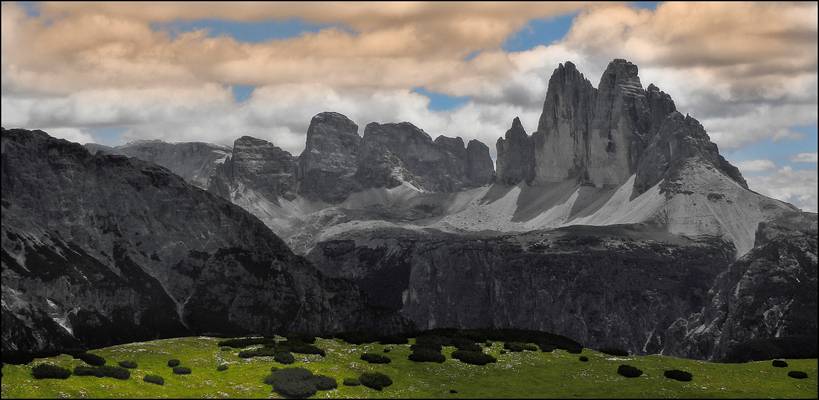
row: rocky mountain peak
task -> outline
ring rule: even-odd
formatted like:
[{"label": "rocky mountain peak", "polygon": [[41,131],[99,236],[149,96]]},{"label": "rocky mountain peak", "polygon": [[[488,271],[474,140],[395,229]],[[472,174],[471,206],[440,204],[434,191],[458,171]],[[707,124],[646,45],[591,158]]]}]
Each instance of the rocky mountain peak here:
[{"label": "rocky mountain peak", "polygon": [[510,129],[506,132],[503,138],[499,138],[497,142],[497,178],[498,182],[509,185],[513,185],[523,181],[528,183],[532,181],[534,174],[534,157],[533,148],[531,144],[532,140],[525,131],[519,118],[515,117],[512,122]]},{"label": "rocky mountain peak", "polygon": [[294,197],[296,161],[294,157],[288,152],[267,141],[249,136],[243,136],[235,140],[232,155],[217,167],[209,183],[209,189],[226,198],[232,199],[238,194],[236,190],[241,182],[243,186],[252,188],[271,199],[276,199],[280,196],[290,198]]},{"label": "rocky mountain peak", "polygon": [[357,190],[359,186],[353,178],[358,166],[361,138],[358,134],[358,126],[344,115],[334,112],[322,112],[313,117],[307,132],[305,149],[299,157],[298,168],[299,193],[311,199],[316,199],[328,202],[337,202],[343,200],[351,192]]}]

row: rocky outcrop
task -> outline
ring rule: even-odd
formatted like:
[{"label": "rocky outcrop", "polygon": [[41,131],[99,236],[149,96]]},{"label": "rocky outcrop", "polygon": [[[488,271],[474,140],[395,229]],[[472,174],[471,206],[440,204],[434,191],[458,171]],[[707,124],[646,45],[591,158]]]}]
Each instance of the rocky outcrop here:
[{"label": "rocky outcrop", "polygon": [[[302,258],[293,254],[284,243],[254,216],[227,201],[192,186],[165,168],[133,158],[115,155],[92,155],[80,145],[52,138],[42,131],[3,130],[2,135],[2,337],[2,354],[59,350],[72,346],[98,346],[163,337],[210,332],[271,334],[290,330],[320,332],[359,329],[381,320],[377,312],[366,307],[360,292],[348,281],[326,278]],[[243,140],[237,143],[239,151],[255,141]],[[243,164],[253,159],[238,157]]]},{"label": "rocky outcrop", "polygon": [[755,357],[755,352],[761,350],[762,358],[768,359],[778,357],[798,358],[815,357],[817,336],[817,214],[793,212],[783,215],[775,220],[760,224],[754,248],[718,276],[708,293],[708,301],[702,310],[686,318],[681,318],[670,327],[668,335],[674,338],[668,349],[668,354],[720,360],[747,361]]},{"label": "rocky outcrop", "polygon": [[235,141],[232,154],[216,170],[210,181],[208,190],[230,200],[244,196],[245,189],[249,189],[258,194],[274,202],[280,197],[291,199],[295,197],[296,183],[296,159],[288,152],[283,150],[269,142],[248,136],[242,136]]},{"label": "rocky outcrop", "polygon": [[307,257],[327,275],[352,279],[358,283],[374,304],[400,313],[414,322],[420,329],[445,328],[510,328],[543,330],[571,337],[588,346],[614,346],[636,353],[658,353],[665,344],[665,330],[676,318],[700,310],[715,276],[726,268],[733,255],[732,246],[714,238],[684,239],[644,225],[600,227],[573,227],[500,236],[450,234],[428,230],[377,229],[349,232],[319,243]]},{"label": "rocky outcrop", "polygon": [[491,158],[489,149],[485,144],[475,139],[473,139],[468,142],[466,150],[466,175],[473,186],[481,186],[491,184],[495,178],[494,164]]},{"label": "rocky outcrop", "polygon": [[[484,185],[486,180],[485,175],[479,176],[475,182],[468,176],[469,164],[468,153],[461,138],[454,138],[439,136],[435,141],[425,132],[409,122],[383,124],[373,123],[366,125],[362,142],[361,157],[356,177],[362,187],[395,187],[405,182],[420,190],[432,192],[451,192],[474,186]],[[475,157],[474,162],[485,167],[486,163],[478,151],[472,150]]]},{"label": "rocky outcrop", "polygon": [[687,163],[694,163],[716,169],[737,183],[743,188],[747,190],[747,184],[737,168],[728,163],[719,153],[717,145],[711,142],[709,137],[700,123],[695,119],[689,116],[685,116],[675,111],[666,116],[662,121],[658,130],[647,147],[636,169],[633,197],[639,195],[658,183],[664,181],[663,191],[670,194],[679,192],[679,182],[682,178],[682,173]]},{"label": "rocky outcrop", "polygon": [[330,112],[323,112],[313,117],[307,132],[305,149],[299,157],[298,168],[299,193],[310,199],[322,200],[331,203],[343,201],[349,194],[359,189],[361,185],[354,179],[359,163],[359,151],[361,138],[358,134],[358,126],[346,117],[338,113]]},{"label": "rocky outcrop", "polygon": [[135,141],[121,146],[111,147],[91,143],[84,145],[92,153],[101,152],[107,154],[116,154],[134,157],[163,166],[180,176],[193,185],[204,189],[208,187],[210,177],[214,174],[217,166],[221,164],[232,151],[229,147],[199,142],[168,143],[158,140]]},{"label": "rocky outcrop", "polygon": [[514,185],[520,182],[530,183],[534,177],[534,167],[535,163],[532,142],[532,138],[527,135],[518,117],[515,117],[511,126],[503,138],[499,138],[496,144],[497,148],[497,182],[507,185]]},{"label": "rocky outcrop", "polygon": [[558,182],[572,178],[586,178],[585,174],[589,155],[589,135],[597,93],[597,89],[578,71],[573,63],[568,62],[559,65],[550,78],[542,112],[537,130],[532,136],[535,153],[535,174],[537,183]]}]

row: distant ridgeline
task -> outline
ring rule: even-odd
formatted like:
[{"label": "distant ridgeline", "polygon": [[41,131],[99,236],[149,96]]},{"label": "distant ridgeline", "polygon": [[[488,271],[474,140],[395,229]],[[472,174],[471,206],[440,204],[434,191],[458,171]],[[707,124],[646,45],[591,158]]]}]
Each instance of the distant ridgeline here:
[{"label": "distant ridgeline", "polygon": [[217,332],[228,336],[290,332],[329,335],[356,330],[386,335],[442,328],[539,331],[562,335],[590,347],[708,359],[743,361],[749,358],[816,357],[817,299],[817,216],[749,190],[739,171],[722,157],[697,120],[679,113],[670,97],[651,84],[644,90],[635,65],[623,60],[612,60],[596,88],[568,61],[553,72],[537,129],[529,136],[518,118],[497,142],[497,170],[484,143],[428,134],[408,122],[366,125],[360,137],[358,125],[339,113],[325,112],[312,117],[303,153],[296,157],[266,141],[243,135],[232,148],[204,143],[137,142],[113,148],[91,144],[83,146],[50,137],[44,131],[2,130],[2,355],[60,351],[156,338]]}]

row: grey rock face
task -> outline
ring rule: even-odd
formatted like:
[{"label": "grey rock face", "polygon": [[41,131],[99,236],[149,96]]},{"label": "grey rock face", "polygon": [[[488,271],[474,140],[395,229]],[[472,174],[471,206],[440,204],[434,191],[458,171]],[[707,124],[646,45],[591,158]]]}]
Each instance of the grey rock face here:
[{"label": "grey rock face", "polygon": [[730,164],[720,155],[716,144],[712,143],[709,137],[702,126],[697,120],[674,111],[664,118],[657,133],[647,147],[636,169],[637,174],[634,185],[634,196],[644,192],[651,187],[665,179],[665,187],[662,189],[669,193],[675,193],[678,182],[681,178],[680,173],[686,163],[693,162],[709,166],[718,170],[747,189],[747,184],[738,169]]},{"label": "grey rock face", "polygon": [[299,193],[311,199],[317,199],[332,203],[342,201],[352,192],[356,191],[360,186],[354,178],[359,162],[359,150],[361,139],[357,132],[359,127],[346,117],[340,114],[332,112],[323,112],[313,117],[307,132],[305,149],[299,157],[298,164]]},{"label": "grey rock face", "polygon": [[403,181],[423,190],[437,192],[451,192],[475,185],[467,175],[468,163],[468,154],[462,139],[439,136],[435,141],[424,131],[407,122],[385,124],[371,123],[366,126],[362,143],[361,156],[356,177],[363,187],[396,187]]},{"label": "grey rock face", "polygon": [[567,62],[559,65],[550,78],[546,97],[537,130],[532,136],[535,149],[535,174],[537,183],[558,182],[572,178],[584,178],[589,157],[589,135],[598,90],[578,71],[573,63]]},{"label": "grey rock face", "polygon": [[359,291],[350,282],[326,278],[302,258],[293,254],[286,245],[255,217],[227,201],[192,186],[166,169],[141,160],[115,155],[92,155],[80,145],[50,137],[42,131],[3,130],[2,135],[2,335],[2,353],[60,350],[68,346],[103,346],[116,343],[216,331],[235,333],[270,333],[290,330],[323,331],[358,329],[381,319],[366,307]]},{"label": "grey rock face", "polygon": [[817,213],[792,212],[768,223],[761,223],[757,231],[755,247],[718,276],[708,294],[709,300],[701,311],[686,318],[679,319],[669,330],[669,335],[676,338],[669,350],[669,354],[721,360],[731,356],[732,350],[746,343],[792,337],[808,338],[807,343],[817,343]]},{"label": "grey rock face", "polygon": [[249,188],[275,202],[279,196],[292,199],[295,195],[296,183],[296,159],[288,152],[283,150],[269,142],[248,136],[243,136],[235,141],[232,155],[221,165],[217,168],[210,182],[208,190],[228,199],[232,199],[243,194],[240,189]]},{"label": "grey rock face", "polygon": [[534,168],[535,164],[532,140],[526,133],[518,117],[513,120],[512,125],[503,138],[499,138],[497,142],[497,182],[508,185],[514,185],[520,182],[530,183],[534,177]]},{"label": "grey rock face", "polygon": [[490,155],[489,148],[484,144],[477,140],[473,139],[468,142],[466,153],[467,164],[466,169],[467,177],[474,186],[481,186],[491,184],[495,178],[494,164]]},{"label": "grey rock face", "polygon": [[459,235],[431,231],[421,232],[397,229],[352,232],[318,244],[307,257],[327,275],[352,279],[358,283],[374,304],[401,313],[421,328],[510,328],[543,330],[571,337],[587,346],[617,346],[638,354],[659,352],[665,344],[665,330],[677,318],[699,310],[705,302],[708,289],[718,273],[726,268],[732,257],[733,247],[717,239],[689,240],[643,226],[577,227],[501,236]]},{"label": "grey rock face", "polygon": [[207,188],[209,180],[218,166],[231,152],[231,148],[201,142],[168,143],[158,140],[138,141],[115,147],[111,147],[90,143],[85,145],[88,150],[93,153],[101,152],[105,154],[116,154],[134,157],[163,166],[183,178],[190,183],[201,188]]}]

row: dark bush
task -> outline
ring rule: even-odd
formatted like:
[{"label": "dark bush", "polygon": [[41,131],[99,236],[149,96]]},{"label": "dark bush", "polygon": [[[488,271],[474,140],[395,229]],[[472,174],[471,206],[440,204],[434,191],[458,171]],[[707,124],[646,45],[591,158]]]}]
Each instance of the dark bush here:
[{"label": "dark bush", "polygon": [[105,365],[106,361],[103,357],[90,353],[80,353],[73,357],[83,361],[87,364],[93,366],[100,366]]},{"label": "dark bush", "polygon": [[276,344],[275,338],[253,337],[251,338],[236,338],[219,341],[217,344],[221,347],[242,348],[254,345]]},{"label": "dark bush", "polygon": [[507,354],[507,351],[505,350],[500,350],[499,354]]},{"label": "dark bush", "polygon": [[169,359],[167,363],[168,367],[175,367],[179,365],[180,365],[180,360],[176,359]]},{"label": "dark bush", "polygon": [[805,379],[808,377],[807,373],[806,373],[802,371],[789,371],[788,374],[788,376],[796,379]]},{"label": "dark bush", "polygon": [[457,394],[458,392],[458,391],[454,389],[450,389],[449,393],[453,394]]},{"label": "dark bush", "polygon": [[537,343],[538,346],[542,352],[551,352],[555,350],[557,348],[553,345],[548,343]]},{"label": "dark bush", "polygon": [[756,339],[736,345],[729,349],[725,358],[720,361],[727,362],[735,362],[739,363],[743,362],[767,360],[780,358],[785,359],[817,358],[817,338],[815,334],[810,336],[796,336],[773,338]]},{"label": "dark bush", "polygon": [[304,334],[295,333],[291,334],[284,335],[286,336],[288,342],[297,343],[310,344],[314,344],[316,340],[315,336]]},{"label": "dark bush", "polygon": [[435,335],[423,335],[416,338],[415,343],[417,345],[428,345],[437,347],[451,345],[451,339],[447,337]]},{"label": "dark bush", "polygon": [[350,344],[360,345],[360,344],[377,342],[378,338],[374,334],[367,332],[347,332],[336,335],[336,338],[340,339]]},{"label": "dark bush", "polygon": [[638,377],[642,375],[643,371],[635,367],[628,365],[623,364],[618,367],[617,373],[625,377],[631,378]]},{"label": "dark bush", "polygon": [[294,357],[291,353],[283,351],[279,351],[274,354],[274,360],[282,364],[291,364],[296,361]]},{"label": "dark bush", "polygon": [[605,347],[598,350],[600,352],[608,355],[622,357],[626,357],[630,354],[627,351],[619,348],[609,347]]},{"label": "dark bush", "polygon": [[377,341],[381,344],[407,344],[408,342],[408,338],[404,336],[392,335],[388,335],[390,336],[383,336]]},{"label": "dark bush", "polygon": [[370,373],[362,373],[359,378],[360,383],[365,386],[376,390],[381,391],[385,387],[392,385],[392,380],[386,375],[381,373],[375,372]]},{"label": "dark bush", "polygon": [[309,370],[302,368],[288,368],[275,371],[264,379],[264,383],[272,385],[274,390],[281,395],[290,398],[304,398],[309,397],[315,394],[317,390],[330,390],[336,388],[337,384],[335,380],[329,377],[318,375],[313,375]]},{"label": "dark bush", "polygon": [[668,370],[664,371],[664,376],[669,379],[673,379],[674,380],[687,382],[692,380],[692,374],[688,372],[674,369],[676,370]]},{"label": "dark bush", "polygon": [[317,347],[311,344],[306,344],[308,343],[289,341],[290,340],[277,344],[275,348],[280,351],[284,351],[289,352],[303,354],[314,354],[321,355],[322,357],[326,355],[324,350]]},{"label": "dark bush", "polygon": [[384,353],[389,353],[391,350],[391,348],[387,347],[386,346],[383,350]]},{"label": "dark bush", "polygon": [[137,368],[137,363],[133,361],[127,360],[123,361],[121,361],[117,364],[120,366],[124,368],[133,369]]},{"label": "dark bush", "polygon": [[257,349],[247,350],[243,350],[238,353],[238,357],[243,358],[248,358],[265,356],[274,357],[276,353],[281,351],[276,348],[272,347],[263,347]]},{"label": "dark bush", "polygon": [[230,365],[222,363],[224,364],[219,364],[216,369],[216,370],[222,372],[220,371],[225,371],[230,367],[228,366]]},{"label": "dark bush", "polygon": [[187,367],[179,366],[173,368],[173,373],[179,375],[186,375],[191,374],[191,369]]},{"label": "dark bush", "polygon": [[531,351],[536,351],[539,349],[534,345],[529,343],[513,342],[505,342],[503,348],[511,352],[520,352],[528,350]]},{"label": "dark bush", "polygon": [[389,357],[378,354],[372,353],[365,353],[360,356],[360,359],[372,364],[387,364],[391,362],[391,360]]},{"label": "dark bush", "polygon": [[274,372],[280,369],[280,368],[276,366],[272,366],[270,369],[271,372]]},{"label": "dark bush", "polygon": [[441,352],[443,347],[439,344],[435,344],[423,343],[421,344],[414,344],[410,346],[410,350],[414,352],[418,350],[419,349],[423,349],[427,351]]},{"label": "dark bush", "polygon": [[498,360],[496,358],[488,354],[486,354],[481,351],[455,350],[452,354],[452,358],[457,359],[465,363],[475,365],[484,365],[490,363],[494,363]]},{"label": "dark bush", "polygon": [[122,367],[104,366],[91,367],[87,366],[77,366],[74,370],[74,375],[79,376],[94,376],[100,378],[105,377],[109,377],[122,380],[127,380],[130,376],[130,371]]},{"label": "dark bush", "polygon": [[580,356],[579,359],[582,362],[587,362],[589,361],[588,357],[584,356]]},{"label": "dark bush", "polygon": [[422,347],[418,347],[408,356],[409,360],[416,362],[432,362],[443,363],[445,360],[445,356],[438,351],[436,351],[433,349]]},{"label": "dark bush", "polygon": [[231,351],[232,349],[231,347],[227,346],[224,346],[220,347],[220,350],[223,351]]},{"label": "dark bush", "polygon": [[582,346],[580,345],[570,345],[569,344],[562,346],[558,345],[557,347],[566,351],[573,354],[580,354],[582,351]]},{"label": "dark bush", "polygon": [[772,361],[772,366],[775,367],[780,368],[784,368],[788,366],[787,362],[785,360],[777,359]]},{"label": "dark bush", "polygon": [[161,376],[155,375],[149,375],[151,374],[143,376],[143,381],[146,381],[144,382],[160,385],[164,385],[164,380]]},{"label": "dark bush", "polygon": [[32,368],[32,376],[36,379],[66,379],[70,377],[71,373],[69,369],[65,368],[52,364],[46,363],[42,363],[37,365]]},{"label": "dark bush", "polygon": [[360,381],[356,378],[345,378],[343,381],[343,385],[348,386],[357,386],[361,385]]},{"label": "dark bush", "polygon": [[310,379],[316,389],[322,391],[335,389],[337,388],[337,384],[336,380],[330,377],[321,375],[313,375]]},{"label": "dark bush", "polygon": [[479,352],[483,349],[472,340],[467,338],[460,337],[456,337],[450,341],[451,345],[456,347],[457,349],[462,350],[468,351]]}]

